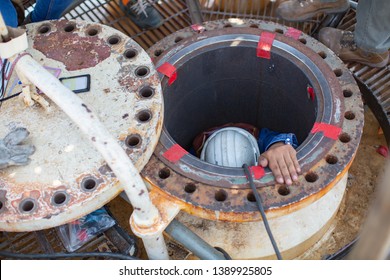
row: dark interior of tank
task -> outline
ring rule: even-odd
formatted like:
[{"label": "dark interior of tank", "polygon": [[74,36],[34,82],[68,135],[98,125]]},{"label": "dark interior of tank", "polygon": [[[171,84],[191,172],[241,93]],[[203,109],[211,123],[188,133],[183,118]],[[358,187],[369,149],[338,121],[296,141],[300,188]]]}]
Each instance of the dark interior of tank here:
[{"label": "dark interior of tank", "polygon": [[177,78],[171,86],[163,82],[165,114],[165,128],[174,140],[185,149],[189,150],[196,135],[212,127],[223,125],[227,123],[247,123],[260,128],[268,128],[275,131],[289,133],[295,133],[300,144],[308,135],[316,119],[317,101],[311,99],[307,89],[311,85],[309,79],[299,67],[284,56],[273,53],[271,59],[262,59],[253,55],[253,48],[242,46],[237,47],[226,47],[201,53],[183,62],[178,62],[177,73]]}]

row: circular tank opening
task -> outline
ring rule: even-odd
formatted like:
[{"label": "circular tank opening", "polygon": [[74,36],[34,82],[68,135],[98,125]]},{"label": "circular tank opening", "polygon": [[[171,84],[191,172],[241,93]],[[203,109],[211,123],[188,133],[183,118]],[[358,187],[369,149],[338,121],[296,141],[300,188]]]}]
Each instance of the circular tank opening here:
[{"label": "circular tank opening", "polygon": [[302,69],[302,66],[277,53],[272,53],[272,60],[260,59],[256,57],[253,47],[239,46],[237,47],[226,47],[209,50],[193,56],[181,63],[178,69],[178,78],[171,86],[165,85],[164,92],[165,115],[164,120],[166,132],[181,146],[190,152],[193,140],[200,133],[213,127],[224,125],[228,123],[248,123],[259,128],[268,128],[275,131],[289,133],[295,133],[300,144],[308,135],[316,119],[317,103],[308,97],[307,88],[311,83],[308,77]]}]

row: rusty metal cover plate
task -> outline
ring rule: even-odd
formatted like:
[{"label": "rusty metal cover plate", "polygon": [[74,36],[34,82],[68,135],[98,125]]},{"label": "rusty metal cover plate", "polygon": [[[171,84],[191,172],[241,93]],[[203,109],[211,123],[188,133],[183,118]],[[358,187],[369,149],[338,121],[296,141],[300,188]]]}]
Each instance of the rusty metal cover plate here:
[{"label": "rusty metal cover plate", "polygon": [[[35,59],[54,73],[60,71],[59,77],[68,77],[89,74],[91,78],[90,91],[77,94],[99,118],[111,134],[116,137],[138,170],[142,170],[152,154],[157,143],[162,128],[163,106],[161,86],[153,64],[149,56],[136,42],[117,30],[100,24],[77,21],[59,20],[27,25],[27,31],[30,47],[28,51]],[[0,231],[31,231],[60,225],[69,222],[85,215],[102,206],[119,194],[122,188],[112,171],[105,163],[102,157],[84,137],[77,126],[49,99],[52,109],[49,113],[38,105],[27,107],[17,97],[3,102],[0,112],[0,137],[2,138],[14,128],[19,126],[27,128],[31,133],[25,143],[34,145],[36,150],[27,166],[18,166],[0,170]],[[14,90],[5,94],[13,94],[21,90],[14,72],[9,84],[16,84]]]}]

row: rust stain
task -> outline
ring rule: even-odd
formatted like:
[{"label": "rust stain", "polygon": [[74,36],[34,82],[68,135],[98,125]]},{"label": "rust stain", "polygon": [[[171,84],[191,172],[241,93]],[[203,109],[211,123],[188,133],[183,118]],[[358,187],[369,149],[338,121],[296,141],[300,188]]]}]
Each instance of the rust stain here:
[{"label": "rust stain", "polygon": [[97,36],[81,36],[75,32],[65,32],[62,28],[67,21],[59,21],[57,24],[57,31],[46,34],[37,34],[34,40],[34,48],[42,52],[47,57],[62,62],[65,66],[67,70],[71,71],[94,67],[96,65],[110,56],[111,52],[111,48],[101,39]]}]

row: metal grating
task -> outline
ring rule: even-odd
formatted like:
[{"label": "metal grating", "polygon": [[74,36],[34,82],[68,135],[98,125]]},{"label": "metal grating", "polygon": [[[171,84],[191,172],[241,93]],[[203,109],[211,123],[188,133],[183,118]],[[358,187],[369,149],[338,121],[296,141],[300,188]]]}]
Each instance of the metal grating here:
[{"label": "metal grating", "polygon": [[[187,1],[181,0],[160,0],[152,4],[160,13],[164,19],[162,26],[153,30],[142,30],[126,17],[120,8],[117,0],[84,0],[79,2],[76,6],[72,7],[65,13],[64,18],[69,19],[81,19],[105,24],[113,27],[126,34],[140,44],[144,49],[148,49],[157,42],[169,35],[192,24],[190,11],[187,5]],[[278,2],[274,0],[260,0],[256,1],[238,0],[200,0],[200,11],[204,21],[207,21],[232,18],[249,18],[273,21],[299,29],[308,34],[313,34],[320,25],[325,16],[319,15],[309,21],[302,23],[290,23],[282,21],[276,17],[275,12]]]}]

